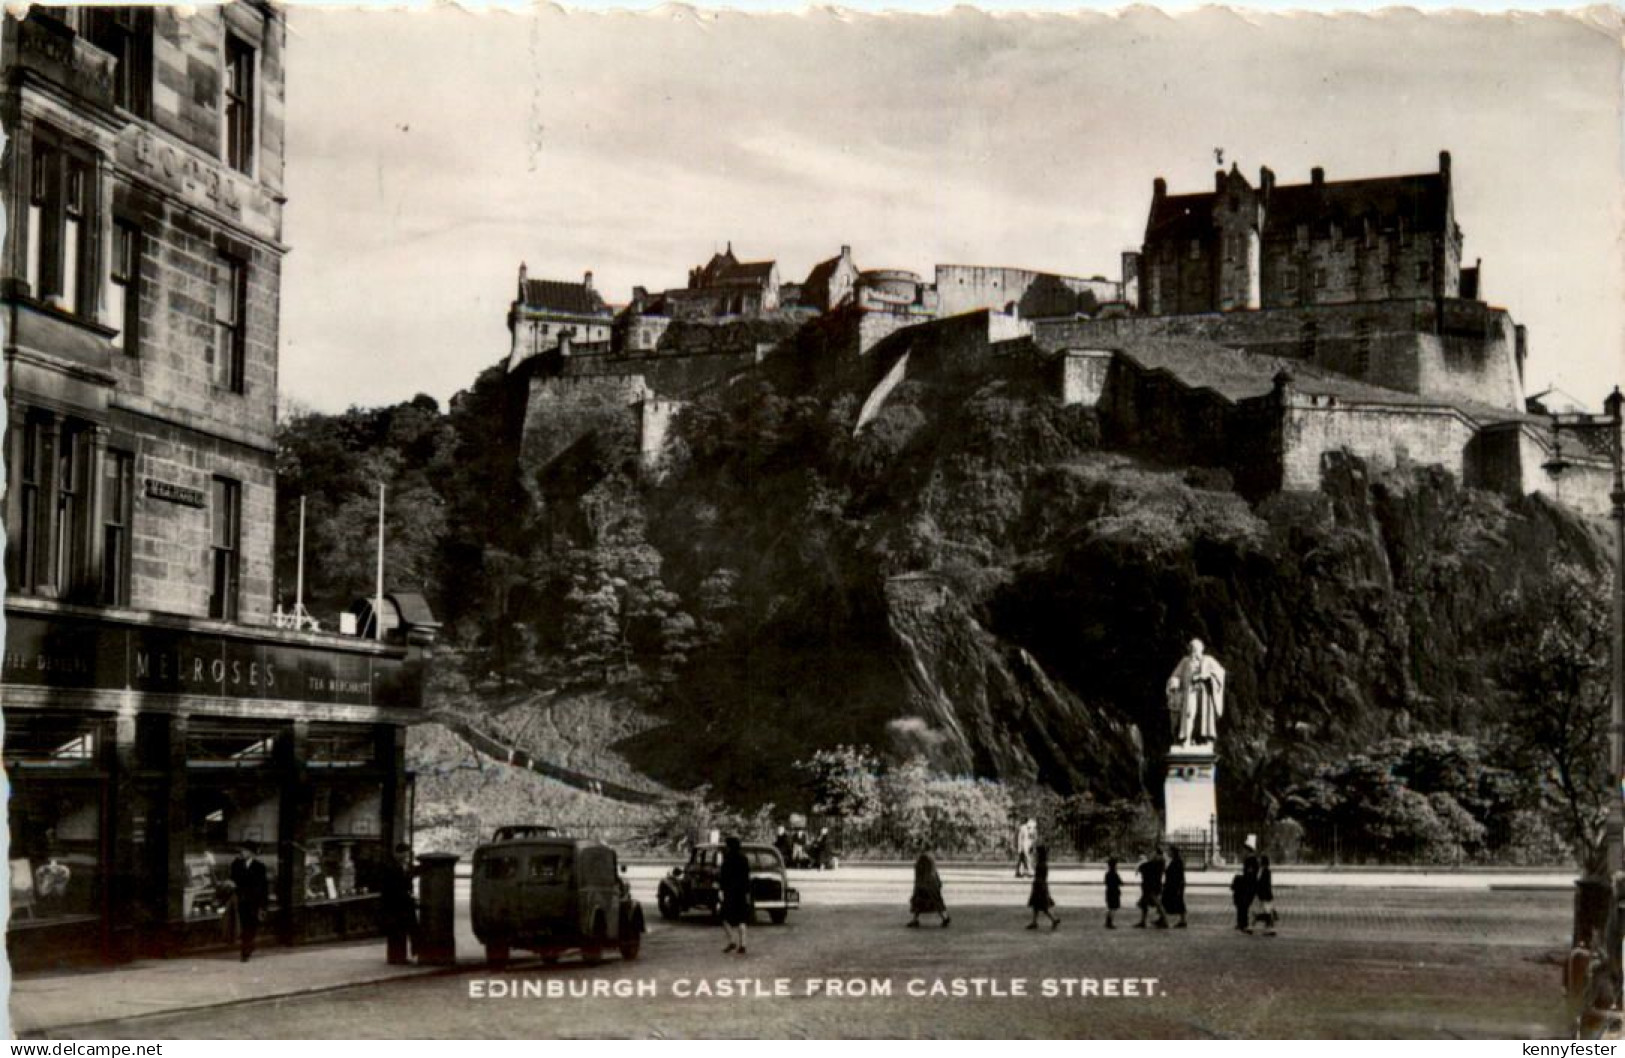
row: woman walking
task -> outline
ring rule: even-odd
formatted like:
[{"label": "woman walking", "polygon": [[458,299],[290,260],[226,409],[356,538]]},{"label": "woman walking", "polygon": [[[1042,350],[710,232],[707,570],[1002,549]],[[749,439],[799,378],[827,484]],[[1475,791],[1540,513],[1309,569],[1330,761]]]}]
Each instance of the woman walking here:
[{"label": "woman walking", "polygon": [[743,955],[747,954],[746,937],[746,925],[751,915],[750,898],[750,866],[737,836],[728,836],[717,877],[721,900],[721,913],[728,943],[722,952]]},{"label": "woman walking", "polygon": [[1267,854],[1259,857],[1259,869],[1256,883],[1253,924],[1263,924],[1265,936],[1276,936],[1275,924],[1276,918],[1273,908],[1273,883],[1270,862]]},{"label": "woman walking", "polygon": [[1257,889],[1259,867],[1257,858],[1250,855],[1245,858],[1243,871],[1234,876],[1231,883],[1233,902],[1236,913],[1236,930],[1246,933],[1252,932],[1249,922],[1249,914]]},{"label": "woman walking", "polygon": [[919,928],[921,914],[937,913],[942,927],[947,928],[951,922],[943,901],[941,880],[931,855],[923,851],[916,862],[914,889],[910,900],[911,921],[906,925],[910,928]]},{"label": "woman walking", "polygon": [[1187,928],[1185,892],[1186,887],[1185,866],[1178,845],[1169,845],[1169,857],[1163,881],[1163,908],[1170,915],[1178,915],[1178,920],[1174,928]]},{"label": "woman walking", "polygon": [[1033,880],[1028,905],[1032,912],[1032,920],[1026,929],[1037,930],[1038,916],[1041,911],[1051,921],[1051,930],[1057,929],[1061,921],[1053,913],[1054,902],[1051,896],[1048,884],[1048,858],[1047,845],[1037,845],[1033,871]]}]

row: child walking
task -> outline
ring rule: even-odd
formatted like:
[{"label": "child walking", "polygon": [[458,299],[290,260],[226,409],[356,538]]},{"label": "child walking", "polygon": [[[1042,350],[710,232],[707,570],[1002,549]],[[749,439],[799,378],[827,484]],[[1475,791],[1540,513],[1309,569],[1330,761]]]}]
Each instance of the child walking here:
[{"label": "child walking", "polygon": [[1051,930],[1057,929],[1061,921],[1053,913],[1054,902],[1051,896],[1048,884],[1048,860],[1047,845],[1039,844],[1037,848],[1033,871],[1033,880],[1028,905],[1032,912],[1032,920],[1026,929],[1037,930],[1038,916],[1041,911],[1051,921]]},{"label": "child walking", "polygon": [[1105,895],[1107,912],[1105,925],[1106,929],[1115,929],[1114,915],[1121,907],[1122,880],[1117,870],[1118,861],[1114,858],[1109,858],[1107,862],[1107,871],[1105,877]]}]

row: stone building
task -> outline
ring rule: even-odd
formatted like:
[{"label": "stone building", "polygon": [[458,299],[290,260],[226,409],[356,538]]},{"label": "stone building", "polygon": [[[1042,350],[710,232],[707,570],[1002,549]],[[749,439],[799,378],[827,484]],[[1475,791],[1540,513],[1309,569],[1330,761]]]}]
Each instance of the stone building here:
[{"label": "stone building", "polygon": [[818,312],[830,312],[850,302],[860,274],[848,245],[841,245],[839,255],[816,264],[797,290],[797,303]]},{"label": "stone building", "polygon": [[580,283],[562,281],[529,279],[526,265],[520,264],[516,299],[510,307],[508,323],[512,341],[508,362],[509,371],[525,359],[556,348],[566,341],[576,346],[610,343],[614,315],[593,286],[593,274],[588,270]]},{"label": "stone building", "polygon": [[1314,168],[1308,184],[1278,185],[1271,170],[1263,168],[1256,187],[1236,167],[1216,173],[1213,191],[1169,196],[1164,179],[1156,178],[1141,256],[1141,309],[1152,316],[1423,298],[1476,297],[1478,268],[1462,268],[1462,233],[1454,219],[1450,153],[1440,152],[1438,172],[1329,182],[1321,168]]},{"label": "stone building", "polygon": [[1034,335],[1045,346],[1102,347],[1140,339],[1189,338],[1310,364],[1367,383],[1419,396],[1522,411],[1527,334],[1506,311],[1483,302],[1479,267],[1462,265],[1462,232],[1455,220],[1450,155],[1443,152],[1436,173],[1331,182],[1316,168],[1308,184],[1278,185],[1269,169],[1263,169],[1256,187],[1236,169],[1216,172],[1213,191],[1170,196],[1161,177],[1155,183],[1141,250],[1124,258],[1124,272],[1138,283],[1139,314],[1035,321]]},{"label": "stone building", "polygon": [[7,405],[6,612],[3,695],[11,841],[9,951],[19,968],[84,955],[114,958],[221,942],[222,881],[235,844],[257,841],[274,874],[271,937],[325,937],[370,927],[375,899],[366,893],[383,849],[407,830],[403,724],[417,714],[429,626],[411,603],[392,643],[276,629],[272,614],[278,311],[282,259],[285,21],[275,6],[242,0],[185,16],[170,8],[36,8],[4,22],[0,116],[8,133],[0,180],[8,222],[0,267]]},{"label": "stone building", "polygon": [[686,288],[666,291],[663,296],[663,314],[675,319],[716,318],[730,316],[758,316],[776,312],[780,305],[780,276],[776,261],[740,262],[733,254],[730,242],[724,252],[715,254],[706,264],[690,270]]}]

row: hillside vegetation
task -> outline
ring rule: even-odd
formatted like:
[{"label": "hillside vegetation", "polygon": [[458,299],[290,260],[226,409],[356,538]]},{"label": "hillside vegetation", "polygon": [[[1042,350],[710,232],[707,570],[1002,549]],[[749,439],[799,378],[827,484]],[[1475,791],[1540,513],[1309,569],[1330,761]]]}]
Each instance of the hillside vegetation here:
[{"label": "hillside vegetation", "polygon": [[[796,762],[835,745],[869,746],[893,765],[919,757],[938,773],[999,779],[1101,801],[1142,798],[1159,784],[1168,725],[1161,688],[1190,637],[1201,637],[1230,673],[1220,748],[1221,812],[1256,820],[1304,807],[1303,791],[1381,742],[1443,732],[1468,739],[1484,768],[1523,773],[1528,781],[1509,797],[1531,812],[1555,811],[1517,731],[1529,697],[1507,665],[1535,655],[1543,631],[1535,601],[1565,578],[1603,584],[1609,564],[1601,529],[1540,498],[1511,499],[1462,488],[1438,468],[1405,467],[1376,474],[1354,458],[1327,457],[1322,490],[1245,502],[1224,475],[1103,448],[1093,412],[1061,406],[1038,380],[1000,371],[969,381],[903,382],[871,423],[854,435],[861,389],[777,389],[764,373],[690,403],[680,415],[662,475],[639,473],[633,421],[585,437],[549,466],[504,465],[514,420],[500,371],[491,369],[443,415],[425,398],[400,407],[294,419],[284,430],[284,496],[328,488],[326,504],[362,504],[369,471],[392,478],[391,583],[424,589],[468,660],[455,708],[501,712],[503,724],[559,739],[559,727],[604,731],[600,744],[568,750],[610,773],[681,790],[703,784],[736,808],[807,806]],[[313,582],[333,601],[371,590],[346,580],[371,567],[336,548]],[[546,717],[526,717],[519,702],[545,703]]]}]

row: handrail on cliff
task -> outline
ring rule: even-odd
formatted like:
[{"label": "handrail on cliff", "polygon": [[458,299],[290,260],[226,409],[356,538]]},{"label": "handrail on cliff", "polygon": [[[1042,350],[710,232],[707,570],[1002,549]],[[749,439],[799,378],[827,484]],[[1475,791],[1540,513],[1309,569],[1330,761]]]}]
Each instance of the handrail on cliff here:
[{"label": "handrail on cliff", "polygon": [[536,773],[589,793],[632,804],[653,805],[664,803],[667,798],[663,795],[621,785],[539,759],[525,750],[511,745],[482,729],[469,720],[445,713],[433,715],[433,721],[447,727],[475,749],[493,760]]}]

